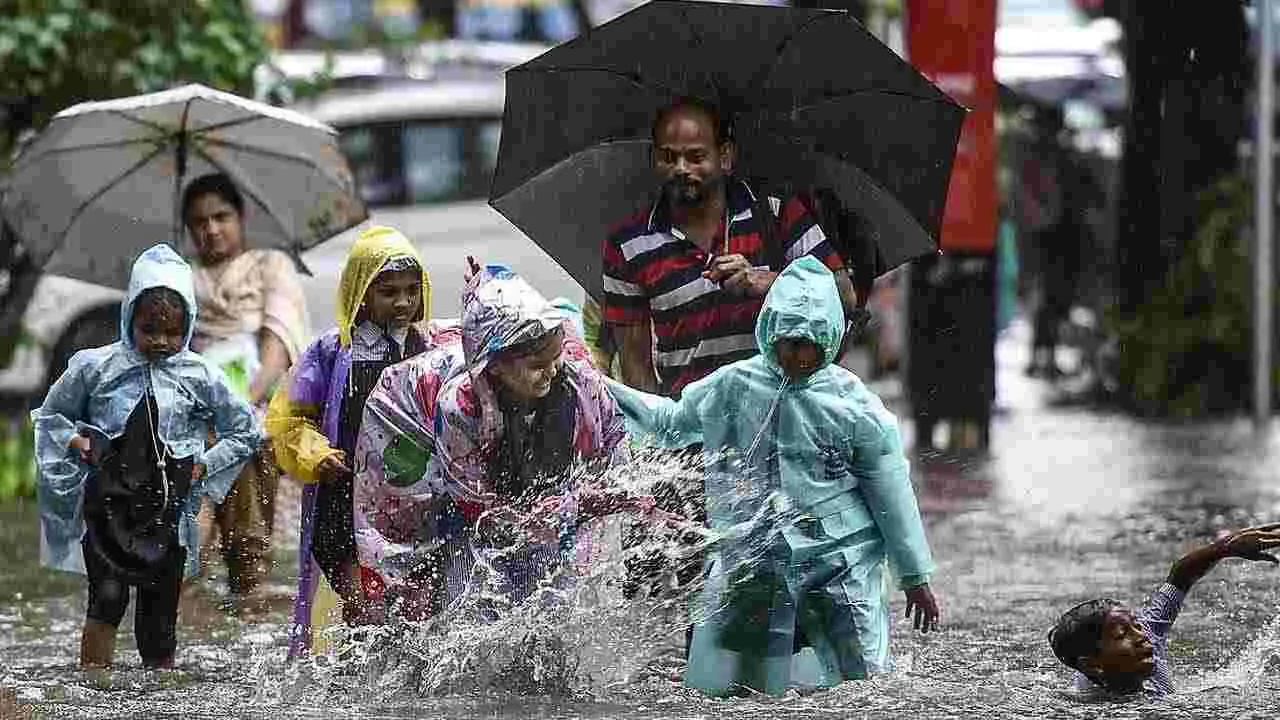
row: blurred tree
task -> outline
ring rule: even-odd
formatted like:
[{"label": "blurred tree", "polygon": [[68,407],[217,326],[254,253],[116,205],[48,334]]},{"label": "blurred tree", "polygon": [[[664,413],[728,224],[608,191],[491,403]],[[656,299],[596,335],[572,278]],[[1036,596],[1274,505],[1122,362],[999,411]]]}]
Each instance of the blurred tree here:
[{"label": "blurred tree", "polygon": [[1202,220],[1196,212],[1195,196],[1238,167],[1237,144],[1246,130],[1246,101],[1251,80],[1247,25],[1240,0],[1229,0],[1200,7],[1173,5],[1165,12],[1139,12],[1136,2],[1123,5],[1124,50],[1129,89],[1129,106],[1125,124],[1119,216],[1119,298],[1122,309],[1130,314],[1159,287]]},{"label": "blurred tree", "polygon": [[17,135],[27,127],[40,127],[57,111],[78,102],[151,92],[191,81],[224,90],[251,96],[254,67],[267,56],[266,41],[242,0],[0,0],[0,95],[22,111],[8,113],[0,146],[5,161]]},{"label": "blurred tree", "polygon": [[[1225,289],[1233,287],[1247,262],[1233,264],[1235,249],[1214,256],[1215,248],[1228,248],[1219,229],[1232,216],[1215,212],[1215,206],[1234,196],[1219,184],[1239,168],[1237,144],[1247,129],[1247,101],[1251,80],[1248,33],[1241,0],[1228,0],[1193,7],[1176,3],[1159,12],[1141,12],[1136,1],[1119,4],[1129,93],[1121,167],[1116,258],[1122,387],[1129,405],[1145,412],[1184,415],[1239,407],[1245,395],[1224,388],[1222,377],[1247,390],[1247,379],[1248,346],[1237,333],[1248,324],[1247,308],[1240,302],[1230,301]],[[1213,321],[1206,327],[1204,315],[1184,303],[1213,303]]]},{"label": "blurred tree", "polygon": [[1118,399],[1128,410],[1144,416],[1188,418],[1241,411],[1251,398],[1251,261],[1247,230],[1252,220],[1253,203],[1251,182],[1239,174],[1230,174],[1200,193],[1195,203],[1201,222],[1182,253],[1167,273],[1163,282],[1129,317],[1113,319],[1122,353],[1118,359],[1117,378],[1122,394]]}]

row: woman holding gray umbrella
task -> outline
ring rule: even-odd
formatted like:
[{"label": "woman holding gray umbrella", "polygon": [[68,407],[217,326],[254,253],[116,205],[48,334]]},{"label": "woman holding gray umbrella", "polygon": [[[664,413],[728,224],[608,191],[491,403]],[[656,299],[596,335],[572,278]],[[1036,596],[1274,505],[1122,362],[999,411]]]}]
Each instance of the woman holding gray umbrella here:
[{"label": "woman holding gray umbrella", "polygon": [[[293,260],[279,250],[246,248],[243,229],[244,199],[227,175],[215,172],[195,179],[185,189],[182,201],[183,219],[197,252],[195,284],[198,309],[193,347],[222,367],[241,396],[257,409],[265,408],[276,384],[295,359],[308,338],[304,296]],[[265,451],[244,468],[224,503],[202,515],[206,545],[212,542],[216,523],[233,598],[240,602],[251,596],[270,566],[269,557],[278,473]]]}]

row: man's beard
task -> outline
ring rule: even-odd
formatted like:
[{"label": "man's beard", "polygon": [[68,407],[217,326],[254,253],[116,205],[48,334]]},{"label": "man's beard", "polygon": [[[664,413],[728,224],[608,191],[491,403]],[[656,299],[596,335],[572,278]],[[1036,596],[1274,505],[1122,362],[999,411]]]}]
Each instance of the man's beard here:
[{"label": "man's beard", "polygon": [[722,184],[722,178],[711,178],[698,183],[689,183],[676,179],[668,180],[663,186],[663,192],[666,197],[673,205],[687,209],[701,206],[710,199]]}]

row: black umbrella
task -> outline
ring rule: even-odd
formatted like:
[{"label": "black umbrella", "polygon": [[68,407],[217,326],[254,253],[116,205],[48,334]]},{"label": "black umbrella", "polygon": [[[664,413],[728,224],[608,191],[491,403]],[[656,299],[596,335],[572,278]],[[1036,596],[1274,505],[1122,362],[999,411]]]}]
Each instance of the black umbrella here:
[{"label": "black umbrella", "polygon": [[827,188],[872,227],[886,269],[936,249],[953,157],[965,111],[844,12],[673,0],[655,0],[506,72],[506,102],[499,158],[489,202],[543,248],[595,297],[601,297],[600,247],[607,233],[649,202],[657,189],[651,154],[651,129],[656,113],[677,98],[695,97],[714,104],[733,123],[738,150],[737,175],[755,180],[757,189],[778,196]]}]

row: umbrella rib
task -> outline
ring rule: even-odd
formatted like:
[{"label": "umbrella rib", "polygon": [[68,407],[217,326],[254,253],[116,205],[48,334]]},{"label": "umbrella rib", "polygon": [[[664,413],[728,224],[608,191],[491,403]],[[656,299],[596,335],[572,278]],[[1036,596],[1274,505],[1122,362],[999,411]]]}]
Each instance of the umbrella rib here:
[{"label": "umbrella rib", "polygon": [[[699,49],[705,48],[706,44],[705,40],[688,17],[688,8],[682,4],[679,9],[680,14],[684,21],[683,25],[691,34],[696,47]],[[708,77],[716,97],[712,99],[722,112],[730,109],[722,107],[725,99],[723,90],[716,81],[715,74],[711,72]]]},{"label": "umbrella rib", "polygon": [[836,17],[840,15],[824,13],[811,18],[803,23],[791,33],[776,47],[773,60],[755,79],[752,83],[752,87],[761,88],[775,70],[784,53],[793,41],[804,33],[815,23],[831,17]]},{"label": "umbrella rib", "polygon": [[234,172],[227,166],[209,154],[202,148],[196,147],[194,151],[217,169],[235,180],[237,185],[241,189],[262,207],[270,219],[276,224],[284,238],[291,242],[295,240],[283,222],[266,201],[252,188],[250,184],[237,177],[238,173]]},{"label": "umbrella rib", "polygon": [[651,140],[644,138],[621,138],[600,141],[583,148],[574,151],[551,165],[529,173],[518,182],[513,184],[510,188],[498,195],[494,195],[491,185],[490,198],[490,204],[496,201],[506,197],[517,190],[523,185],[538,177],[564,165],[572,162],[582,154],[612,146],[631,145],[651,145]]},{"label": "umbrella rib", "polygon": [[31,164],[50,156],[85,150],[106,149],[116,147],[123,147],[136,144],[156,144],[155,139],[148,138],[146,139],[138,139],[107,141],[67,147],[54,148],[43,151],[26,159],[20,158],[13,168],[14,172]]},{"label": "umbrella rib", "polygon": [[[274,120],[282,122],[288,122],[288,121],[266,115],[258,114],[248,116],[206,126],[198,129],[197,132],[202,133],[233,127],[239,126],[263,120]],[[296,123],[291,123],[297,127],[301,127],[305,128],[307,126],[300,126]]]},{"label": "umbrella rib", "polygon": [[116,115],[134,123],[138,124],[156,131],[164,135],[171,135],[173,131],[157,123],[133,116],[121,110],[115,109],[104,111],[111,114]]},{"label": "umbrella rib", "polygon": [[344,183],[332,173],[311,158],[271,149],[246,144],[220,138],[201,136],[202,140],[208,143],[230,148],[252,154],[256,154],[281,160],[294,162],[309,167],[318,172],[337,187],[344,188]]},{"label": "umbrella rib", "polygon": [[[847,99],[861,94],[873,94],[908,98],[912,100],[954,107],[962,110],[966,109],[949,99],[926,97],[910,92],[876,88],[864,88],[836,95],[831,95],[810,103],[789,109],[793,114],[814,109],[827,104]],[[754,110],[768,110],[771,108],[763,107]]]},{"label": "umbrella rib", "polygon": [[163,152],[165,147],[159,146],[113,180],[108,183],[80,204],[72,214],[70,219],[59,237],[58,246],[62,244],[74,225],[88,208],[101,197],[116,187]]}]

